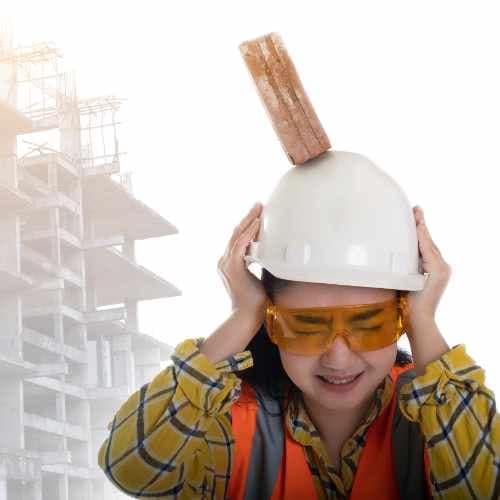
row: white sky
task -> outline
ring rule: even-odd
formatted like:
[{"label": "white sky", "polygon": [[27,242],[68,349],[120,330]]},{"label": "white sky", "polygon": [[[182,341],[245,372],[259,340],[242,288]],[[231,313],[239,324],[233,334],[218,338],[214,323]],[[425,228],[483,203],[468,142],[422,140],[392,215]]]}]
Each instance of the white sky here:
[{"label": "white sky", "polygon": [[10,0],[2,9],[13,24],[16,43],[53,40],[63,51],[66,67],[76,69],[80,97],[111,94],[129,99],[123,106],[121,142],[128,154],[122,159],[122,171],[133,171],[134,194],[178,227],[180,234],[138,243],[138,261],[178,286],[183,296],[140,304],[140,329],[174,345],[188,337],[207,336],[229,315],[230,302],[216,268],[233,228],[256,200],[265,202],[276,182],[291,166],[284,155],[238,51],[238,43],[275,30],[281,34],[334,148],[365,154],[394,178],[405,191],[411,204],[424,207],[429,230],[454,272],[438,308],[437,323],[450,346],[465,342],[468,351],[486,371],[487,386],[500,394],[500,326],[496,321],[500,277],[498,224],[500,80],[498,65],[500,38],[495,2],[420,1],[411,3],[398,1],[220,2],[189,1],[177,2],[70,2]]}]

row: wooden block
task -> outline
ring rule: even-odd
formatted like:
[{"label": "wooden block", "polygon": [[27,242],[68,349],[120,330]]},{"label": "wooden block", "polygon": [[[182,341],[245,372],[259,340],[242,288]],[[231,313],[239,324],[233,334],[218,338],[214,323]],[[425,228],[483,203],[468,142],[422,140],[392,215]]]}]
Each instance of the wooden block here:
[{"label": "wooden block", "polygon": [[241,43],[239,49],[256,86],[258,93],[285,152],[293,165],[300,165],[330,149],[331,145],[328,137],[322,126],[304,89],[294,65],[279,34],[274,32],[269,34]]}]

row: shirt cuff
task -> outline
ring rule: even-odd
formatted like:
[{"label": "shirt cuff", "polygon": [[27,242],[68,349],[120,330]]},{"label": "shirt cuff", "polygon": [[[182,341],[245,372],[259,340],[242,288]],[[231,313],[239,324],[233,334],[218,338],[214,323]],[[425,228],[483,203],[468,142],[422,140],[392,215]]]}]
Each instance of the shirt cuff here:
[{"label": "shirt cuff", "polygon": [[457,344],[438,359],[427,364],[425,368],[424,373],[402,386],[399,398],[399,406],[403,414],[411,421],[419,421],[421,417],[421,408],[426,405],[437,406],[446,404],[448,400],[456,395],[457,389],[474,392],[484,385],[485,373],[466,352],[464,344]]},{"label": "shirt cuff", "polygon": [[177,384],[191,404],[209,415],[214,415],[226,412],[230,409],[232,402],[238,398],[241,391],[241,380],[234,372],[243,370],[253,366],[253,358],[250,350],[239,352],[214,364],[199,350],[205,339],[204,336],[192,339],[186,339],[177,345],[171,357],[174,366],[173,371]]}]

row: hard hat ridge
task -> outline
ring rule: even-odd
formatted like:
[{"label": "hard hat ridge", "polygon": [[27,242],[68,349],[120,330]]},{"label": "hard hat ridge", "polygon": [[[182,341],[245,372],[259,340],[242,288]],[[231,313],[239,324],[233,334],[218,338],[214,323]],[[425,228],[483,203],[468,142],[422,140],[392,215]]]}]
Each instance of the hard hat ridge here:
[{"label": "hard hat ridge", "polygon": [[298,281],[407,290],[421,290],[426,277],[418,271],[418,243],[413,213],[406,195],[393,178],[365,156],[347,151],[328,151],[300,167],[292,167],[280,178],[262,211],[260,230],[256,240],[250,243],[250,251],[245,257],[246,264],[257,263],[279,278]]}]

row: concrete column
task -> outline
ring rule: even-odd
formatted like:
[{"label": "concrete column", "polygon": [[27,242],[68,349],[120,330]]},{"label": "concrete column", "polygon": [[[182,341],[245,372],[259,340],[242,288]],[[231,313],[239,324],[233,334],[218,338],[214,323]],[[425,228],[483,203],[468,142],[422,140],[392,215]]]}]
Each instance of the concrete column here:
[{"label": "concrete column", "polygon": [[0,337],[0,348],[5,355],[9,356],[18,357],[22,350],[22,342],[21,338],[22,324],[22,313],[21,300],[20,296],[16,295],[0,294],[0,316],[1,320]]},{"label": "concrete column", "polygon": [[42,500],[42,482],[40,478],[39,480],[31,481],[23,488],[23,493],[22,500]]},{"label": "concrete column", "polygon": [[19,273],[21,269],[20,252],[20,232],[19,219],[17,216],[10,214],[0,213],[0,268],[15,273]]},{"label": "concrete column", "polygon": [[111,346],[112,352],[112,358],[113,372],[112,377],[114,386],[127,385],[131,392],[135,387],[135,380],[134,357],[132,350],[132,342],[131,335],[120,335],[122,336],[112,338]]},{"label": "concrete column", "polygon": [[[59,114],[60,126],[60,149],[62,153],[67,155],[76,160],[79,161],[81,156],[81,146],[80,123],[80,114],[77,100],[75,99],[72,103],[68,103],[66,110]],[[76,85],[73,79],[74,91],[76,96]]]},{"label": "concrete column", "polygon": [[57,392],[59,393],[56,393],[56,416],[57,420],[62,421],[66,421],[66,413],[65,398],[65,394],[61,392]]},{"label": "concrete column", "polygon": [[73,500],[69,498],[69,491],[68,476],[64,475],[59,478],[58,483],[58,493],[57,500]]},{"label": "concrete column", "polygon": [[98,385],[104,387],[109,387],[113,386],[112,377],[111,348],[110,341],[101,336],[96,338],[97,344],[98,375]]},{"label": "concrete column", "polygon": [[126,325],[132,328],[137,331],[139,331],[138,310],[138,301],[129,301],[125,300],[124,304],[126,311],[126,319],[125,321]]},{"label": "concrete column", "polygon": [[[139,330],[138,315],[138,305],[137,301],[125,301],[125,306],[127,313],[126,324],[136,330]],[[127,257],[135,262],[135,240],[129,239],[125,239],[123,246],[123,252]]]},{"label": "concrete column", "polygon": [[123,254],[127,256],[127,257],[135,262],[135,240],[127,238],[125,238],[122,247]]},{"label": "concrete column", "polygon": [[0,500],[9,500],[7,496],[7,479],[4,474],[6,474],[6,472],[2,471],[0,471]]},{"label": "concrete column", "polygon": [[[16,157],[17,153],[17,144],[15,134],[9,132],[9,128],[4,126],[0,135],[0,181],[9,186],[14,188],[18,186],[17,177],[17,171],[16,167],[17,163]],[[13,108],[17,108],[17,87],[14,82],[16,81],[16,67],[14,63],[3,61],[0,65],[0,99],[5,100]]]},{"label": "concrete column", "polygon": [[151,348],[134,350],[134,354],[136,369],[136,381],[137,387],[141,386],[145,383],[151,381],[158,371],[160,366],[160,349],[155,347]]},{"label": "concrete column", "polygon": [[14,379],[8,379],[8,381],[4,380],[0,384],[0,399],[2,406],[2,411],[0,411],[0,447],[13,448],[24,448],[24,433],[23,416],[24,412],[23,395],[23,390],[22,381]]},{"label": "concrete column", "polygon": [[17,159],[16,155],[17,151],[16,136],[5,133],[5,130],[2,130],[2,134],[0,136],[0,182],[12,188],[17,188],[18,184],[17,169]]}]

